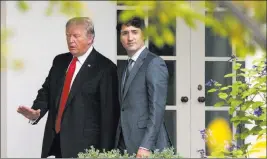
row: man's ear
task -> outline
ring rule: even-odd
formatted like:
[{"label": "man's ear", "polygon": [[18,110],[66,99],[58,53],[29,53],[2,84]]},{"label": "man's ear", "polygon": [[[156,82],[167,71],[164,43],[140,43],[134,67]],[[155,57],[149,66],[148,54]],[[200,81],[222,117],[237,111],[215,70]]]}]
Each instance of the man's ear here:
[{"label": "man's ear", "polygon": [[94,40],[94,36],[92,35],[88,35],[88,44],[92,44]]}]

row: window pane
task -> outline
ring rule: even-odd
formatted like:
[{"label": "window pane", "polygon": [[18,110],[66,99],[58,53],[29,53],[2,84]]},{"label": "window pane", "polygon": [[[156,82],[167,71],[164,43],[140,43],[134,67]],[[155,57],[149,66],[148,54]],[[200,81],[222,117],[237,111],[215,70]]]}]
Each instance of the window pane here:
[{"label": "window pane", "polygon": [[[175,91],[176,86],[175,81],[176,77],[174,76],[176,75],[175,70],[175,61],[165,61],[168,69],[169,75],[168,88],[167,101],[167,105],[171,106],[175,106],[176,100],[175,102],[176,89]],[[126,63],[126,60],[117,60],[117,64],[118,68],[124,67]]]},{"label": "window pane", "polygon": [[168,69],[169,75],[168,88],[167,101],[167,105],[175,105],[176,103],[175,97],[176,95],[176,81],[175,83],[176,77],[176,61],[165,61],[166,64]]},{"label": "window pane", "polygon": [[[205,80],[206,84],[210,79],[212,79],[222,84],[223,85],[228,85],[232,84],[232,78],[225,78],[224,76],[229,73],[232,73],[232,62],[224,61],[206,61],[205,64]],[[222,100],[218,98],[217,93],[213,92],[214,93],[207,93],[210,88],[211,90],[211,87],[206,85],[205,88],[206,106],[213,106],[217,102]],[[237,62],[241,64],[241,68],[245,68],[245,62],[241,61],[239,61]],[[243,77],[237,77],[236,80],[240,81],[244,81],[246,79]]]},{"label": "window pane", "polygon": [[[120,41],[120,33],[121,32],[117,31],[117,55],[127,55],[127,53],[123,46],[122,45]],[[122,10],[117,10],[117,25],[119,20],[119,15],[121,14]]]},{"label": "window pane", "polygon": [[206,27],[205,30],[205,56],[214,57],[230,57],[232,54],[232,49],[227,38],[221,37],[217,35],[216,35],[212,32],[211,28]]},{"label": "window pane", "polygon": [[[150,39],[149,42],[149,46],[148,46],[150,51],[160,56],[175,56],[176,54],[176,46],[174,45],[168,45],[166,44],[162,47],[161,48],[156,46]],[[169,26],[169,28],[173,34],[175,38],[176,36],[176,21],[171,22],[175,25],[171,26]],[[154,18],[156,17],[149,17],[149,22],[147,23],[152,24],[154,25],[157,24],[157,19]]]},{"label": "window pane", "polygon": [[[224,61],[206,61],[205,64],[205,80],[206,84],[210,79],[212,79],[224,85],[227,85],[232,84],[232,78],[224,78],[224,74],[225,75],[232,72],[232,62]],[[221,101],[217,96],[217,94],[215,93],[207,93],[207,91],[212,87],[208,86],[205,86],[205,92],[206,102],[205,100],[206,106],[213,106],[216,102]]]},{"label": "window pane", "polygon": [[161,48],[158,47],[150,41],[149,42],[149,50],[154,53],[160,56],[175,56],[176,53],[175,52],[174,46],[166,45],[165,45]]},{"label": "window pane", "polygon": [[177,138],[176,133],[176,111],[172,110],[166,110],[165,113],[165,123],[167,130],[168,133],[172,143],[172,145],[175,149],[177,148],[176,143],[176,136]]},{"label": "window pane", "polygon": [[[240,77],[236,77],[236,80],[239,81],[243,81],[244,82],[245,81],[245,77],[241,76]],[[240,63],[241,64],[241,68],[245,68],[245,62],[243,61],[239,61],[236,63]],[[244,73],[241,71],[237,71],[237,74]]]},{"label": "window pane", "polygon": [[[231,46],[229,42],[229,39],[225,37],[222,37],[214,33],[214,32],[211,28],[207,27],[205,29],[205,56],[214,57],[230,57],[232,54],[232,50]],[[216,12],[212,14],[214,15],[213,16],[219,19],[225,18],[223,17],[225,12]],[[209,14],[211,13],[207,13],[205,14]]]}]

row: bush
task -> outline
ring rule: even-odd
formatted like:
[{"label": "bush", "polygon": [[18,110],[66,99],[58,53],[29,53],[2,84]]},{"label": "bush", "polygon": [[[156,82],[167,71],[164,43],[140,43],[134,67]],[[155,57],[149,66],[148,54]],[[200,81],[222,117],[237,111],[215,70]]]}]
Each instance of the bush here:
[{"label": "bush", "polygon": [[[237,140],[243,140],[252,135],[258,136],[256,142],[261,138],[265,136],[266,139],[266,98],[267,100],[266,91],[266,72],[267,68],[266,55],[262,57],[253,61],[253,68],[241,68],[241,64],[237,62],[235,58],[232,61],[235,62],[234,68],[234,73],[231,73],[224,76],[226,78],[234,78],[236,81],[231,85],[223,85],[213,79],[212,79],[205,85],[213,87],[207,92],[211,93],[215,93],[221,100],[214,105],[216,107],[229,106],[229,115],[231,115],[231,122],[234,126],[236,128],[237,132],[234,137],[233,143],[226,145],[226,150],[219,150],[211,154],[212,157],[227,157],[231,158],[240,157],[249,157],[250,152],[249,148],[254,145],[251,143],[247,143],[240,146],[236,145]],[[244,126],[247,125],[253,126],[251,128]],[[266,143],[265,148],[266,150]]]},{"label": "bush", "polygon": [[[81,152],[78,154],[78,158],[135,158],[136,156],[136,154],[132,154],[132,155],[127,153],[127,151],[124,152],[124,154],[121,154],[119,150],[116,150],[114,149],[110,151],[106,151],[100,152],[100,150],[96,149],[95,149],[92,145],[90,149],[86,149],[85,152]],[[156,150],[148,157],[150,158],[182,158],[179,154],[175,154],[175,152],[174,148],[167,148],[160,152],[160,151]]]}]

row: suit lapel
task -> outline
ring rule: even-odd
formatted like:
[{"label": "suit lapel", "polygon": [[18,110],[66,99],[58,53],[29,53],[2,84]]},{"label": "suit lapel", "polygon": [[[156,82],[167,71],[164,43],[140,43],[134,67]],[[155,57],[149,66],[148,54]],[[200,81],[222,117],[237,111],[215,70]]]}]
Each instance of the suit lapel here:
[{"label": "suit lapel", "polygon": [[[122,95],[122,101],[123,101],[127,93],[131,83],[136,75],[139,69],[142,65],[144,61],[145,57],[146,58],[148,51],[147,49],[143,50],[142,52],[136,61],[131,71],[127,80],[126,82],[125,80],[124,88],[125,86],[124,91],[123,93],[121,89]],[[123,76],[122,77],[123,79]]]},{"label": "suit lapel", "polygon": [[97,70],[95,68],[94,70],[95,64],[95,60],[97,53],[95,49],[94,48],[83,64],[76,76],[73,82],[68,98],[66,103],[65,110],[69,106],[71,101],[75,95],[81,88],[82,84],[88,80],[90,78],[88,77],[93,77],[92,75],[96,73],[92,72]]}]

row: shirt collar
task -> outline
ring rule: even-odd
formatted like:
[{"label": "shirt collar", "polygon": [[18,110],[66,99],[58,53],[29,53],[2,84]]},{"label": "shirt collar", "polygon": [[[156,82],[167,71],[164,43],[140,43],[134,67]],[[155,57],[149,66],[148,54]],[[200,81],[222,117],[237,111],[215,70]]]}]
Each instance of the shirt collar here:
[{"label": "shirt collar", "polygon": [[77,57],[80,64],[82,65],[85,61],[89,55],[92,51],[93,50],[93,46],[91,45],[85,54],[81,55],[82,56]]},{"label": "shirt collar", "polygon": [[140,49],[131,57],[128,58],[131,59],[135,62],[136,62],[136,61],[142,52],[146,47],[145,45]]}]

